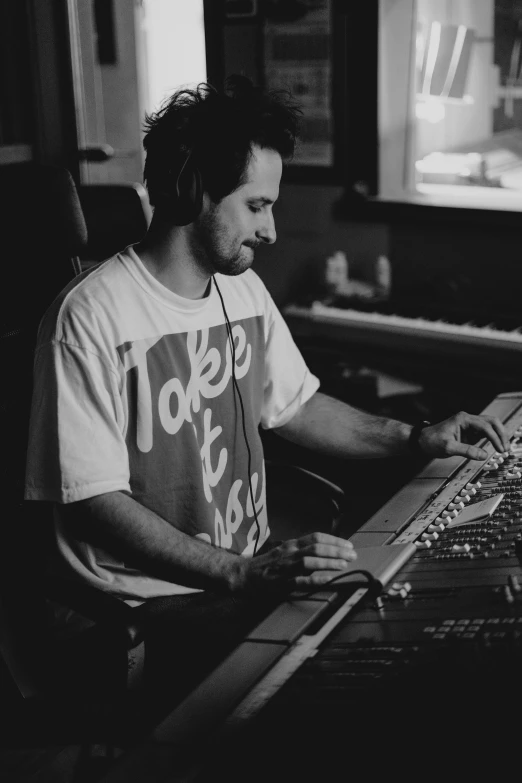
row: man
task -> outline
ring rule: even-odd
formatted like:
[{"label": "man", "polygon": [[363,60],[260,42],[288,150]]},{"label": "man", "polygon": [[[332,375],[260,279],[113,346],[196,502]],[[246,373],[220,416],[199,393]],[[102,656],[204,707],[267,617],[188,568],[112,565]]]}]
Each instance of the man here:
[{"label": "man", "polygon": [[[176,93],[160,111],[147,120],[145,178],[155,215],[143,241],[74,280],[51,307],[41,324],[35,364],[35,382],[26,487],[26,498],[50,500],[57,504],[57,544],[66,571],[135,605],[168,597],[175,610],[243,601],[242,596],[265,597],[274,591],[324,584],[357,556],[350,542],[321,532],[270,547],[259,424],[296,443],[342,458],[366,458],[408,454],[411,425],[366,414],[318,392],[319,381],[310,374],[269,294],[251,268],[256,246],[277,240],[272,209],[278,197],[283,161],[293,153],[298,111],[290,100],[264,94],[238,78],[227,95],[205,85]],[[510,447],[501,423],[494,418],[463,413],[421,430],[417,444],[428,455],[485,458],[485,451],[464,442],[465,436],[486,436],[500,452]]]}]

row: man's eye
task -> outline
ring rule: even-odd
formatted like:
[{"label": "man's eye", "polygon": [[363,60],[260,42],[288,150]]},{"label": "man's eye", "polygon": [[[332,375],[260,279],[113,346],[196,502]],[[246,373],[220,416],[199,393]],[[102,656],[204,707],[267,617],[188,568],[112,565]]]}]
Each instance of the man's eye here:
[{"label": "man's eye", "polygon": [[250,212],[257,213],[261,211],[261,208],[253,205],[249,205]]}]

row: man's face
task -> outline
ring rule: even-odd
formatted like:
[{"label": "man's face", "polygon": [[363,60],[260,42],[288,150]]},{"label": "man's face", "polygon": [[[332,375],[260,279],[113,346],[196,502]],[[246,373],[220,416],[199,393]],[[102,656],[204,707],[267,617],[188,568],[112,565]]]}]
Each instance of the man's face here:
[{"label": "man's face", "polygon": [[276,235],[272,207],[278,196],[282,169],[281,156],[276,151],[255,146],[247,170],[245,183],[215,205],[205,193],[202,213],[194,223],[193,242],[194,255],[211,275],[216,272],[227,275],[239,275],[252,265],[254,258],[254,249],[263,242],[271,244],[276,241]]}]

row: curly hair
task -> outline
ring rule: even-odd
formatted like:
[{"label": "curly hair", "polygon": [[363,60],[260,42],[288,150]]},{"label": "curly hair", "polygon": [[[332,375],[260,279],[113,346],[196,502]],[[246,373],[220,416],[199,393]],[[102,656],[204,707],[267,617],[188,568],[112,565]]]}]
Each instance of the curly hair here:
[{"label": "curly hair", "polygon": [[290,94],[284,91],[263,92],[244,76],[232,76],[227,81],[227,90],[219,91],[207,83],[201,83],[193,89],[180,89],[167,99],[158,111],[147,116],[145,120],[145,135],[143,143],[146,153],[144,176],[151,204],[157,206],[172,193],[173,185],[188,156],[199,171],[204,191],[216,203],[242,185],[254,145],[278,152],[284,161],[290,160],[294,152],[298,129],[298,121],[301,110]]}]

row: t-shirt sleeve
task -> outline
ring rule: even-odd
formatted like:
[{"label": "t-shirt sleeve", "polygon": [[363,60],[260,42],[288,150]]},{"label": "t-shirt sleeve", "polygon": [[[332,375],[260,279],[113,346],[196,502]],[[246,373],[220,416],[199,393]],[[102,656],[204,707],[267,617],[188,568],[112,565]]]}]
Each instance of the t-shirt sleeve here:
[{"label": "t-shirt sleeve", "polygon": [[293,339],[285,321],[267,291],[266,315],[267,319],[267,330],[265,356],[265,380],[263,406],[260,424],[266,429],[283,426],[295,415],[300,408],[317,390],[320,384],[318,378],[311,373]]},{"label": "t-shirt sleeve", "polygon": [[46,500],[68,503],[112,491],[130,491],[128,457],[124,434],[125,419],[122,396],[119,389],[120,380],[117,372],[104,357],[83,348],[57,341],[43,344],[35,356],[35,377],[29,434],[25,496],[32,500]]}]

